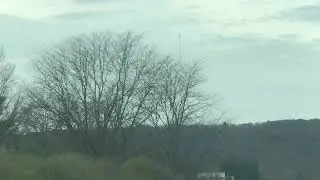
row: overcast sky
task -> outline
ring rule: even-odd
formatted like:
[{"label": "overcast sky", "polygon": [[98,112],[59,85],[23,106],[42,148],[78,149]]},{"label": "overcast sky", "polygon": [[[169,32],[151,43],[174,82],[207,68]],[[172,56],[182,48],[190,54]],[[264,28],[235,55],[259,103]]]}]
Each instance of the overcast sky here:
[{"label": "overcast sky", "polygon": [[76,0],[0,0],[0,43],[6,48],[8,59],[17,64],[17,75],[25,79],[32,73],[30,59],[35,58],[40,51],[73,35],[98,31],[110,30],[121,32],[132,30],[136,32],[145,34],[145,38],[163,53],[177,55],[179,47],[179,32],[182,36],[182,57],[186,60],[202,60],[207,78],[206,90],[210,93],[216,94],[223,99],[220,105],[236,122],[258,122],[270,120],[301,118],[320,118],[320,2],[313,0],[223,0],[217,1],[209,0]]}]

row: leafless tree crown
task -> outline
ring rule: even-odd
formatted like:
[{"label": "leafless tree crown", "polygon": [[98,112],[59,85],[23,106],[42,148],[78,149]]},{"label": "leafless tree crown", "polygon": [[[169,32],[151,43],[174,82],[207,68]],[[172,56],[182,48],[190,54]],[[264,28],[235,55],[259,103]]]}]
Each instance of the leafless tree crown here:
[{"label": "leafless tree crown", "polygon": [[41,122],[29,123],[36,124],[34,131],[47,128],[60,129],[66,129],[70,131],[82,131],[85,135],[94,129],[103,133],[103,137],[112,133],[135,127],[144,124],[167,127],[180,127],[187,124],[191,124],[201,117],[208,104],[205,97],[199,91],[199,86],[203,81],[201,74],[201,70],[197,64],[188,65],[175,61],[169,57],[160,57],[148,46],[144,44],[141,37],[132,33],[121,34],[103,33],[98,33],[90,35],[72,38],[63,44],[47,50],[39,58],[35,65],[35,69],[37,73],[34,85],[27,91],[32,116],[45,118]]}]

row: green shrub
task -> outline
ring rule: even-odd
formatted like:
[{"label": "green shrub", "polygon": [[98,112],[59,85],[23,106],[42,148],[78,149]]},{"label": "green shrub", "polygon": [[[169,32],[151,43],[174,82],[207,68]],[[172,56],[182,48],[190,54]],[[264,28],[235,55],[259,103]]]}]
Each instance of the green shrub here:
[{"label": "green shrub", "polygon": [[121,174],[122,180],[172,180],[176,179],[175,175],[167,168],[146,157],[140,156],[142,157],[133,158],[124,163],[121,169]]},{"label": "green shrub", "polygon": [[5,154],[0,156],[0,175],[1,179],[6,180],[43,180],[40,173],[41,168],[43,163],[43,159],[33,156],[26,155],[12,154]]},{"label": "green shrub", "polygon": [[115,168],[113,164],[105,161],[96,161],[91,158],[82,155],[72,154],[64,154],[62,155],[55,155],[46,160],[46,164],[42,170],[43,174],[47,174],[48,177],[50,177],[50,180],[105,180],[108,178],[114,177],[115,172]]},{"label": "green shrub", "polygon": [[7,180],[175,180],[179,179],[167,168],[146,157],[141,157],[133,158],[122,164],[118,163],[118,161],[105,158],[94,159],[80,154],[68,154],[54,155],[46,159],[35,156],[20,154],[5,154],[0,156],[0,179]]}]

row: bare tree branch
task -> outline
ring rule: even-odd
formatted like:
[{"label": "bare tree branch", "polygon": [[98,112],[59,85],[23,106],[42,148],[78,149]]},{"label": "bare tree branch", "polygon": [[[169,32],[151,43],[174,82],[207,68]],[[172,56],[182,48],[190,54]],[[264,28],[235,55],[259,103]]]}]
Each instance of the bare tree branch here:
[{"label": "bare tree branch", "polygon": [[48,50],[44,52],[37,62],[35,67],[38,74],[33,88],[29,89],[28,95],[34,107],[38,108],[37,112],[46,112],[50,117],[51,122],[63,129],[80,132],[84,138],[87,138],[92,131],[98,129],[102,134],[102,136],[112,136],[119,132],[123,132],[123,141],[127,141],[128,134],[124,133],[128,128],[132,129],[136,126],[145,123],[151,115],[150,108],[152,99],[151,96],[155,88],[153,75],[159,71],[157,57],[149,47],[144,45],[140,36],[129,33],[119,35],[102,33],[97,33],[92,35],[73,38],[69,40],[64,44]]},{"label": "bare tree branch", "polygon": [[175,61],[170,58],[167,58],[162,65],[161,71],[157,75],[157,91],[154,96],[157,108],[151,119],[151,123],[156,127],[162,127],[161,145],[169,164],[173,168],[177,168],[176,165],[179,152],[179,148],[181,129],[185,126],[199,123],[203,121],[212,106],[212,100],[203,92],[202,92],[200,87],[204,81],[204,80],[201,74],[201,69],[198,64],[185,64]]},{"label": "bare tree branch", "polygon": [[20,114],[19,113],[21,101],[20,102],[20,98],[19,94],[16,99],[13,94],[12,91],[13,81],[12,76],[14,72],[14,65],[5,62],[4,59],[5,57],[3,48],[1,48],[0,51],[0,143],[4,143],[3,142],[6,136],[14,130],[17,124],[17,118]]}]

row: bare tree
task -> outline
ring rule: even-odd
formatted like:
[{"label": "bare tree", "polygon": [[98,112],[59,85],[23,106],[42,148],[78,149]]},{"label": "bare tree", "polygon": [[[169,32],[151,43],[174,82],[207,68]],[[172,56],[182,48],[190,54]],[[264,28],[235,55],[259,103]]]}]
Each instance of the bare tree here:
[{"label": "bare tree", "polygon": [[186,126],[203,122],[205,116],[212,107],[212,100],[201,91],[201,86],[204,81],[204,79],[201,73],[201,67],[197,64],[185,64],[168,59],[164,64],[161,73],[158,74],[156,100],[158,102],[156,110],[152,119],[152,122],[155,127],[161,127],[160,130],[162,134],[161,138],[162,142],[162,147],[169,165],[176,169],[177,167],[178,156],[180,152],[179,148],[180,138],[182,128]]},{"label": "bare tree", "polygon": [[[190,65],[175,61],[169,57],[161,58],[149,47],[143,43],[142,38],[132,33],[121,34],[103,33],[97,33],[91,35],[71,38],[64,43],[46,51],[40,56],[35,65],[37,74],[33,85],[27,92],[31,111],[29,120],[24,121],[30,124],[32,131],[43,131],[47,129],[68,130],[73,140],[79,139],[84,150],[93,154],[100,154],[108,150],[114,150],[125,157],[128,145],[136,127],[143,124],[153,125],[160,128],[164,135],[163,148],[171,165],[176,161],[179,150],[180,132],[183,126],[201,122],[211,105],[208,97],[200,91],[200,86],[204,82],[201,73],[201,68],[196,64]],[[35,118],[38,122],[30,120]]]},{"label": "bare tree", "polygon": [[12,91],[13,81],[12,76],[14,72],[14,65],[9,64],[4,61],[5,57],[4,51],[1,47],[0,52],[0,143],[3,143],[4,140],[7,135],[15,129],[16,125],[16,120],[19,115],[19,112],[18,114],[19,109],[20,99],[13,96],[15,95],[11,93]]},{"label": "bare tree", "polygon": [[19,125],[19,131],[24,134],[25,133],[30,133],[28,132],[35,133],[43,133],[51,131],[55,129],[57,129],[52,122],[52,119],[49,118],[53,117],[46,111],[42,109],[37,107],[33,104],[25,101],[24,105],[21,109],[21,113]]},{"label": "bare tree", "polygon": [[[37,74],[35,84],[28,92],[29,99],[32,101],[33,106],[42,112],[45,111],[51,121],[52,127],[68,130],[70,133],[80,135],[86,150],[96,154],[98,150],[94,145],[104,145],[106,140],[110,140],[120,134],[122,142],[122,150],[124,150],[129,136],[127,130],[145,122],[151,115],[150,109],[151,99],[150,97],[155,87],[153,75],[159,70],[156,56],[148,46],[144,46],[140,36],[133,35],[132,33],[122,34],[101,33],[88,36],[76,37],[71,39],[64,44],[44,52],[37,62],[36,67]],[[93,140],[89,138],[96,133],[99,135]],[[92,144],[95,139],[98,143]]]},{"label": "bare tree", "polygon": [[5,56],[4,53],[3,49],[0,49],[0,87],[0,113],[3,112],[5,104],[6,99],[11,86],[10,86],[12,82],[12,77],[14,70],[14,66],[6,63],[4,61]]}]

